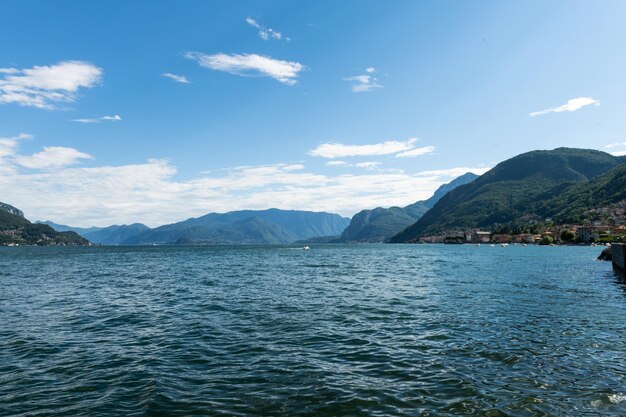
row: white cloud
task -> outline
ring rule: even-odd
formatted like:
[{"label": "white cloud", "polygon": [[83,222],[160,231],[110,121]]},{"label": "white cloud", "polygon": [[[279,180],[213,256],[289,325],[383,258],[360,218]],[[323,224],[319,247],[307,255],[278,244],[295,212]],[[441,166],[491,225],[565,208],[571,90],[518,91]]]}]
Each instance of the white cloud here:
[{"label": "white cloud", "polygon": [[0,137],[0,173],[4,173],[7,171],[14,171],[13,167],[9,165],[9,164],[16,155],[18,150],[19,145],[19,141],[31,139],[34,137],[28,134],[21,133],[19,135],[11,137]]},{"label": "white cloud", "polygon": [[186,84],[191,82],[183,75],[179,75],[171,73],[163,73],[162,76],[170,79],[178,83],[182,83]]},{"label": "white cloud", "polygon": [[617,142],[613,143],[605,145],[605,148],[610,149],[618,147],[626,146],[626,142]]},{"label": "white cloud", "polygon": [[576,111],[586,106],[593,105],[600,105],[600,101],[589,97],[579,97],[572,99],[568,100],[566,104],[560,106],[547,109],[535,112],[529,113],[530,116],[533,117],[550,113],[557,113],[566,111],[571,112]]},{"label": "white cloud", "polygon": [[355,163],[349,163],[345,161],[340,161],[334,160],[326,162],[326,165],[331,166],[340,166],[344,168],[349,168],[347,167],[364,169],[368,171],[382,172],[393,173],[403,173],[404,171],[400,169],[388,168],[380,168],[383,162],[375,161],[370,161]]},{"label": "white cloud", "polygon": [[369,161],[367,162],[365,162],[355,163],[354,166],[360,168],[364,168],[368,170],[372,170],[376,169],[380,164],[381,166],[381,162]]},{"label": "white cloud", "polygon": [[247,23],[252,26],[258,29],[262,28],[261,27],[260,24],[258,24],[256,20],[252,18],[248,17],[247,16],[246,21]]},{"label": "white cloud", "polygon": [[447,169],[433,170],[427,171],[423,171],[415,175],[428,177],[435,176],[442,176],[450,178],[456,178],[468,172],[471,172],[477,175],[481,175],[485,173],[491,169],[491,167],[482,165],[483,166],[471,167],[458,167]]},{"label": "white cloud", "polygon": [[425,146],[427,147],[423,147],[417,148],[399,153],[394,156],[397,158],[411,158],[431,153],[435,151],[435,147],[433,146]]},{"label": "white cloud", "polygon": [[288,85],[295,85],[300,72],[306,68],[300,63],[274,59],[270,57],[253,54],[228,54],[220,53],[211,55],[195,52],[187,52],[184,57],[197,61],[203,67],[242,76],[266,76]]},{"label": "white cloud", "polygon": [[616,152],[611,152],[611,155],[616,156],[624,156],[626,155],[626,151],[614,151]]},{"label": "white cloud", "polygon": [[121,116],[117,115],[113,115],[111,116],[107,115],[105,116],[94,118],[85,118],[73,119],[71,120],[75,122],[87,124],[100,123],[104,121],[120,121],[122,120]]},{"label": "white cloud", "polygon": [[414,149],[418,138],[412,138],[405,141],[388,141],[376,144],[362,145],[346,145],[338,143],[325,143],[310,151],[309,155],[331,159],[344,157],[357,156],[389,155],[408,151]]},{"label": "white cloud", "polygon": [[92,88],[100,82],[102,74],[102,69],[84,61],[66,61],[50,66],[35,66],[31,68],[23,69],[5,68],[0,70],[0,74],[7,74],[0,79],[0,104],[8,104],[13,103],[21,105],[45,109],[53,109],[58,102],[75,102],[79,88]]},{"label": "white cloud", "polygon": [[258,34],[263,40],[267,41],[271,39],[288,42],[292,41],[289,37],[285,37],[282,33],[271,28],[268,28],[261,24],[256,20],[247,16],[246,21],[251,27],[258,29]]},{"label": "white cloud", "polygon": [[[15,169],[0,175],[0,194],[3,200],[25,211],[28,218],[55,221],[76,226],[103,225],[140,222],[155,226],[205,214],[209,212],[222,212],[240,209],[263,209],[272,207],[334,212],[350,216],[364,208],[402,206],[430,197],[437,187],[468,171],[478,172],[487,168],[474,169],[465,167],[411,174],[392,172],[369,171],[358,175],[324,175],[309,171],[305,168],[293,169],[295,164],[280,164],[240,167],[203,174],[191,179],[181,180],[176,178],[177,169],[166,160],[150,159],[142,163],[117,166],[75,167],[59,166],[55,169],[25,170],[12,159],[5,163]],[[75,162],[89,155],[74,150],[73,158],[65,159],[66,163]],[[38,166],[50,166],[50,162],[43,163],[40,158]],[[45,196],[45,204],[41,204],[41,195]],[[53,154],[45,148],[43,153]]]},{"label": "white cloud", "polygon": [[300,164],[294,164],[290,165],[287,165],[282,168],[283,170],[288,171],[293,171],[302,170],[306,167],[304,165]]},{"label": "white cloud", "polygon": [[374,67],[369,67],[364,70],[367,74],[351,76],[343,79],[347,81],[351,82],[351,90],[354,92],[369,92],[376,88],[382,88],[382,85],[378,84],[378,79],[372,75],[376,70]]},{"label": "white cloud", "polygon": [[50,147],[43,147],[43,151],[27,156],[18,155],[14,159],[17,164],[23,167],[33,169],[53,169],[60,168],[75,164],[84,159],[92,159],[91,155],[79,151],[73,148],[52,146]]}]

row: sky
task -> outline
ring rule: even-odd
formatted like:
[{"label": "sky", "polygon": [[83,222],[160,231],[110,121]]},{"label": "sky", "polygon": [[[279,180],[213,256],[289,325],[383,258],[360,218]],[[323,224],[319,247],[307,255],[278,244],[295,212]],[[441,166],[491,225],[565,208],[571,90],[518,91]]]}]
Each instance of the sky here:
[{"label": "sky", "polygon": [[626,154],[626,1],[314,1],[110,1],[106,2],[3,0],[0,23],[0,200],[24,210],[27,218],[85,227],[140,222],[153,227],[209,213],[243,209],[281,208],[333,212],[348,216],[368,207],[406,205],[429,197],[437,187],[468,171],[481,174],[499,162],[526,151],[569,146]]}]

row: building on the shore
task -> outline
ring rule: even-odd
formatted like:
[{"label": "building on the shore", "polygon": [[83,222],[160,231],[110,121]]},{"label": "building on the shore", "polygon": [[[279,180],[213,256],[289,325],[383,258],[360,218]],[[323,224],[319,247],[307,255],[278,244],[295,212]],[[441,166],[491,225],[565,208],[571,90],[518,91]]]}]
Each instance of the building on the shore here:
[{"label": "building on the shore", "polygon": [[469,237],[469,242],[474,243],[489,243],[491,239],[491,232],[478,230],[479,229],[475,229],[471,232],[466,234],[466,238]]},{"label": "building on the shore", "polygon": [[577,230],[579,226],[561,225],[559,226],[555,226],[555,227],[551,229],[551,236],[554,242],[558,243],[562,243],[562,237],[564,232],[571,232],[574,236],[577,234]]},{"label": "building on the shore", "polygon": [[513,236],[510,234],[493,234],[490,240],[494,243],[512,243],[513,241]]},{"label": "building on the shore", "polygon": [[538,242],[541,240],[541,235],[537,235],[526,233],[525,234],[521,234],[515,235],[512,236],[512,243],[523,243],[530,244]]},{"label": "building on the shore", "polygon": [[609,234],[611,233],[611,226],[579,226],[576,231],[578,239],[582,242],[589,243],[587,242],[596,241],[600,238],[600,234],[604,233]]},{"label": "building on the shore", "polygon": [[422,237],[418,240],[422,243],[443,243],[444,241],[444,236],[423,236],[425,237]]}]

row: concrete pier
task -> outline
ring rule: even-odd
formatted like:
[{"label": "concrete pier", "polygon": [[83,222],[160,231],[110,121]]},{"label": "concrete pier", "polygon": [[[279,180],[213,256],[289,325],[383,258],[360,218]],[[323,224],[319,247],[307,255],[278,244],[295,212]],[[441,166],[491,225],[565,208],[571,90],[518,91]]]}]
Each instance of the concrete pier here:
[{"label": "concrete pier", "polygon": [[613,267],[614,267],[622,271],[626,270],[625,260],[626,258],[626,244],[619,243],[615,243],[611,245],[611,251]]}]

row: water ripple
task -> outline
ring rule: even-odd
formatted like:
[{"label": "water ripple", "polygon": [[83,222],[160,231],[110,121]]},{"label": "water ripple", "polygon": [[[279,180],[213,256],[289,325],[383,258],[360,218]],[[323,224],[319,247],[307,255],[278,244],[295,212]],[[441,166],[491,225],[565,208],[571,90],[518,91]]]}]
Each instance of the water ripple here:
[{"label": "water ripple", "polygon": [[608,264],[594,262],[595,248],[510,247],[503,251],[474,246],[328,245],[305,251],[281,247],[176,247],[0,248],[0,416],[264,416],[496,416],[626,415],[626,285],[613,277]]}]

